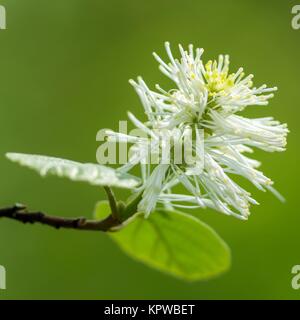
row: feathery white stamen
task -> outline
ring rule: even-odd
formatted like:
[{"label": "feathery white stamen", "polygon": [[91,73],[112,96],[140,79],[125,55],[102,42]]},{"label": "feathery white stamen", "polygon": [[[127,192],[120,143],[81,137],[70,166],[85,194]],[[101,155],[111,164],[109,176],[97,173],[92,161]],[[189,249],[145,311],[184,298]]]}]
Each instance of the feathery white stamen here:
[{"label": "feathery white stamen", "polygon": [[[240,67],[235,73],[229,74],[230,59],[228,55],[219,55],[218,60],[203,63],[202,58],[204,50],[199,48],[194,50],[191,44],[186,50],[179,44],[180,60],[173,57],[169,42],[165,42],[165,48],[170,62],[166,62],[156,53],[152,54],[159,64],[159,69],[175,83],[175,88],[168,91],[156,85],[157,92],[150,89],[140,76],[136,81],[130,80],[140,99],[149,120],[144,124],[129,112],[129,117],[135,126],[140,129],[154,141],[150,142],[146,139],[109,132],[108,136],[119,140],[134,143],[131,149],[132,154],[128,163],[119,169],[126,172],[140,163],[143,183],[139,190],[143,190],[143,197],[138,207],[147,216],[154,210],[158,203],[168,207],[172,206],[186,208],[208,207],[243,220],[248,219],[250,204],[258,204],[247,191],[234,182],[234,176],[243,177],[262,191],[269,190],[281,200],[284,198],[272,187],[273,182],[257,169],[261,163],[246,156],[245,153],[252,153],[254,147],[271,152],[285,150],[287,132],[287,126],[276,121],[271,117],[250,119],[234,114],[250,106],[267,105],[277,87],[269,88],[265,85],[253,87],[253,74],[245,76],[244,69]],[[179,165],[173,162],[169,164],[158,163],[154,168],[151,164],[145,163],[145,158],[167,147],[162,138],[174,137],[171,147],[175,148],[177,143],[181,143],[186,131],[189,127],[204,129],[204,163],[202,173],[198,174],[186,162]],[[177,194],[172,190],[180,184],[184,186],[188,194]],[[188,146],[192,152],[200,151],[190,140]]]}]

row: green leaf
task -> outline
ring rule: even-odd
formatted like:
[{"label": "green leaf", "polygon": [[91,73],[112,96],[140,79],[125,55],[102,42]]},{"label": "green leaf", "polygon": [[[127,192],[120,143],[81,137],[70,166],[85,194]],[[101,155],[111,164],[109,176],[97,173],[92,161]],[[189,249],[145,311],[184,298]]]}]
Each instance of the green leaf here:
[{"label": "green leaf", "polygon": [[176,211],[158,211],[152,213],[148,220],[139,215],[130,223],[119,231],[109,234],[127,254],[136,259],[152,267],[169,274],[189,281],[204,280],[216,276],[229,268],[230,264],[230,251],[227,245],[217,234],[213,229],[197,219],[189,215]]},{"label": "green leaf", "polygon": [[[108,217],[111,213],[111,209],[108,201],[107,200],[103,200],[96,203],[95,209],[93,214],[95,220],[102,220]],[[126,218],[121,214],[120,218],[122,222],[120,226],[113,227],[110,231],[117,231],[123,228],[124,228],[134,220],[139,214],[140,213],[132,212],[132,214],[127,216]]]},{"label": "green leaf", "polygon": [[45,156],[14,153],[7,153],[6,157],[11,160],[29,168],[33,169],[43,176],[52,174],[61,177],[65,177],[75,181],[84,181],[96,186],[107,186],[123,188],[134,188],[139,184],[139,180],[137,178],[127,174],[122,174],[111,168],[102,165],[89,163],[80,163],[73,161],[57,158]]},{"label": "green leaf", "polygon": [[94,213],[94,219],[97,220],[102,220],[106,218],[111,212],[110,206],[108,201],[107,200],[104,200],[97,202],[95,206]]}]

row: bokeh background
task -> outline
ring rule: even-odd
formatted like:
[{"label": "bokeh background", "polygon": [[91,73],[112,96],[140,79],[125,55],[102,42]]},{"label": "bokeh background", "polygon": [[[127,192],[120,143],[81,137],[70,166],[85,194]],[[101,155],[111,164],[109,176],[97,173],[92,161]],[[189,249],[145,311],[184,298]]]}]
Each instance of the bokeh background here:
[{"label": "bokeh background", "polygon": [[270,194],[252,190],[261,205],[253,208],[249,222],[244,222],[207,210],[197,212],[201,218],[215,228],[232,248],[233,263],[230,271],[214,280],[189,284],[160,273],[130,259],[105,234],[88,232],[58,231],[42,226],[25,226],[13,221],[0,220],[0,263],[7,268],[7,291],[0,291],[0,299],[71,299],[141,299],[145,298],[214,299],[299,299],[300,292],[291,288],[291,267],[300,263],[299,165],[300,69],[300,30],[296,31],[291,28],[291,9],[298,1],[213,0],[184,1],[102,0],[7,0],[0,3],[6,7],[8,29],[0,32],[0,184],[1,206],[19,202],[27,204],[30,208],[65,216],[91,215],[95,202],[105,197],[103,189],[55,178],[42,179],[33,172],[9,162],[4,158],[5,151],[13,151],[51,155],[87,162],[95,162],[95,155],[98,144],[95,137],[100,128],[118,128],[118,120],[126,120],[126,111],[130,109],[143,119],[142,110],[138,99],[127,80],[141,74],[150,85],[160,83],[166,88],[170,88],[170,83],[159,71],[151,53],[154,49],[164,57],[163,41],[169,40],[173,45],[190,43],[205,48],[205,60],[215,57],[220,53],[230,53],[233,70],[243,65],[248,73],[255,73],[255,84],[267,84],[280,87],[278,92],[268,107],[252,107],[248,114],[255,117],[271,115],[283,122],[288,122],[290,131],[287,153],[273,154],[257,152],[256,157],[263,161],[263,171],[276,181],[276,187],[285,195],[287,202],[283,204]]}]

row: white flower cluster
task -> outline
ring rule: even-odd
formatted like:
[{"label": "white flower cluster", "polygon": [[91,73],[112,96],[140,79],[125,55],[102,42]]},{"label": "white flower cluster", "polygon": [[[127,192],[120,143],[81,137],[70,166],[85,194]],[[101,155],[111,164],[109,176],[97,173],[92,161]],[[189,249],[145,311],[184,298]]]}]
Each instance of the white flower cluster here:
[{"label": "white flower cluster", "polygon": [[[246,156],[246,152],[253,152],[252,146],[267,151],[285,151],[287,126],[276,121],[272,117],[249,119],[236,114],[248,106],[267,105],[277,88],[269,88],[265,85],[258,88],[254,87],[252,81],[253,75],[245,76],[242,67],[235,73],[229,73],[229,55],[220,55],[217,61],[210,61],[204,64],[202,60],[203,48],[194,50],[191,44],[186,52],[180,45],[181,60],[174,59],[168,42],[165,47],[170,62],[166,63],[154,52],[154,56],[159,63],[160,70],[175,83],[176,88],[167,92],[157,85],[155,91],[149,89],[141,77],[136,81],[130,80],[140,98],[148,119],[143,123],[130,113],[129,118],[138,129],[142,130],[149,139],[145,138],[120,134],[111,131],[107,133],[110,138],[133,143],[128,163],[118,170],[122,172],[127,172],[137,165],[141,166],[143,184],[138,190],[144,194],[138,208],[147,216],[160,204],[169,207],[212,208],[225,214],[245,219],[249,216],[249,205],[257,203],[248,192],[236,183],[231,177],[242,176],[261,190],[269,190],[282,199],[278,193],[272,186],[273,182],[257,169],[261,163]],[[156,154],[157,150],[165,148],[163,137],[171,136],[173,151],[192,128],[196,137],[199,129],[204,131],[203,137],[204,153],[197,153],[198,144],[190,144],[195,154],[203,154],[203,157],[196,157],[195,166],[203,165],[202,173],[194,172],[191,165],[160,162],[154,165],[144,160],[151,154]],[[175,192],[180,184],[186,188],[186,193]]]}]

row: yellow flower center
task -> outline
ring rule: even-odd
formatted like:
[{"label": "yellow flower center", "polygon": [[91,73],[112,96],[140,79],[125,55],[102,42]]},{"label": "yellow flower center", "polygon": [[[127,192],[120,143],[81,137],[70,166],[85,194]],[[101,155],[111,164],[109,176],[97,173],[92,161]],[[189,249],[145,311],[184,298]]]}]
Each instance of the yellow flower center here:
[{"label": "yellow flower center", "polygon": [[220,92],[224,91],[234,86],[235,81],[234,80],[234,76],[235,76],[234,72],[233,74],[228,75],[228,68],[227,66],[220,71],[218,68],[218,64],[217,61],[213,61],[209,60],[205,66],[205,72],[204,76],[207,82],[206,86],[209,91],[210,96],[213,96]]}]

